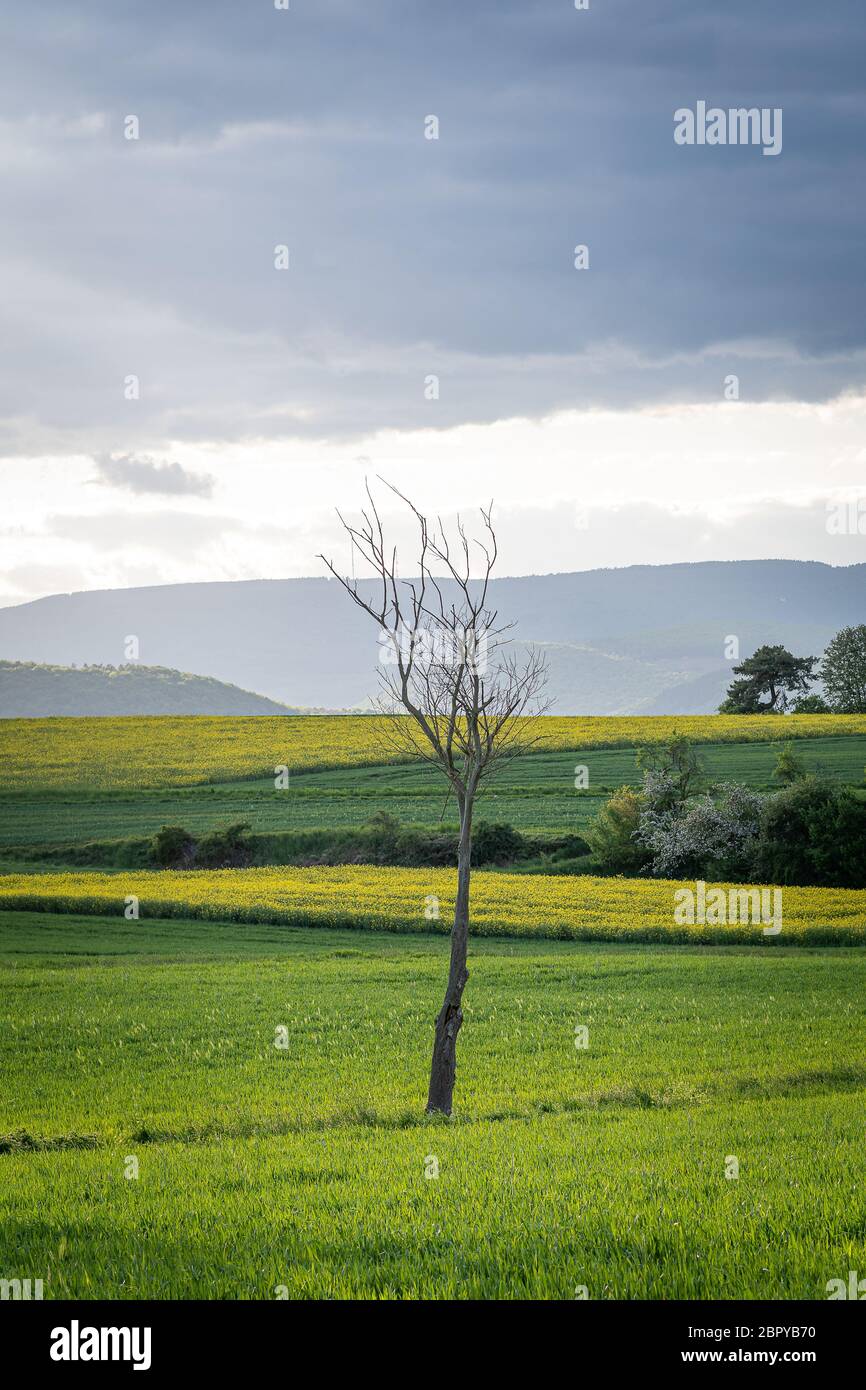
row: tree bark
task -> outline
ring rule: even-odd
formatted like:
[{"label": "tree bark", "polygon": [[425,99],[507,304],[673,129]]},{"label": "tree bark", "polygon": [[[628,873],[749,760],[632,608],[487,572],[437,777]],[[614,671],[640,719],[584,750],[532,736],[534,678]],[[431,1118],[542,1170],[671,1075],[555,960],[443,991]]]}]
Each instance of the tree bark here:
[{"label": "tree bark", "polygon": [[464,989],[468,979],[467,962],[473,806],[471,797],[461,807],[461,826],[458,853],[458,880],[454,920],[451,938],[451,957],[448,983],[442,1007],[436,1019],[433,1052],[426,1112],[451,1114],[456,1076],[456,1041],[463,1019],[461,1003]]}]

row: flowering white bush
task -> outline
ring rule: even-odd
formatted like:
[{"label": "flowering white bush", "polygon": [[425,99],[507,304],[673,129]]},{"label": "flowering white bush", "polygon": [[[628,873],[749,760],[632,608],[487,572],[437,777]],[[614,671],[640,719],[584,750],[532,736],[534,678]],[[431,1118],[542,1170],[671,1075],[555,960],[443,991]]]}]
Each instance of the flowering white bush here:
[{"label": "flowering white bush", "polygon": [[[695,800],[659,810],[654,807],[665,803],[664,788],[654,786],[642,815],[636,837],[652,854],[650,871],[656,878],[696,873],[735,875],[748,873],[757,843],[761,812],[765,797],[739,784],[724,783]],[[656,801],[652,792],[662,792]]]}]

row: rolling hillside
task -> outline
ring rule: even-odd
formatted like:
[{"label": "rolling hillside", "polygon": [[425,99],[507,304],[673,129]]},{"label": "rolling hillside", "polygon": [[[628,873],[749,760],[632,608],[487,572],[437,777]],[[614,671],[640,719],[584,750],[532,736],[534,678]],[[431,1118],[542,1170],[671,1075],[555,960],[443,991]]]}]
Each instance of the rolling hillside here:
[{"label": "rolling hillside", "polygon": [[[495,580],[490,599],[519,641],[548,647],[555,712],[565,714],[712,713],[731,677],[724,655],[725,638],[736,634],[743,656],[762,643],[781,642],[800,654],[819,655],[835,630],[866,618],[866,564],[838,567],[812,562],[766,560],[633,567]],[[0,658],[57,664],[122,663],[127,636],[138,636],[141,661],[194,672],[303,708],[362,708],[376,692],[379,650],[374,626],[359,615],[335,581],[322,578],[173,585],[57,595],[0,610]]]},{"label": "rolling hillside", "polygon": [[84,715],[270,715],[299,713],[269,699],[209,677],[202,677],[159,666],[87,666],[76,668],[0,660],[0,718]]}]

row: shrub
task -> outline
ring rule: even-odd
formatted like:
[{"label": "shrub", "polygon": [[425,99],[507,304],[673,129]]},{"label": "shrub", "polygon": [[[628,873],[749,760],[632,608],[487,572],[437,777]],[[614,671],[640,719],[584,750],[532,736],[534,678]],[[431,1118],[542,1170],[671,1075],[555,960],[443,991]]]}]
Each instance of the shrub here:
[{"label": "shrub", "polygon": [[246,864],[250,858],[251,848],[248,833],[251,826],[247,823],[239,822],[207,833],[198,841],[195,857],[197,866],[210,868],[229,867],[236,867]]},{"label": "shrub", "polygon": [[374,848],[387,855],[393,853],[401,833],[401,823],[396,817],[384,810],[377,810],[364,822],[362,829],[367,833],[370,843]]},{"label": "shrub", "polygon": [[636,762],[643,775],[643,788],[645,800],[659,811],[670,809],[676,804],[684,802],[698,790],[704,771],[702,762],[689,739],[681,735],[675,735],[668,744],[642,747],[637,751]]},{"label": "shrub", "polygon": [[823,697],[817,694],[809,694],[798,699],[794,705],[794,714],[831,714],[831,707]]},{"label": "shrub", "polygon": [[658,877],[700,877],[716,879],[739,879],[748,877],[755,854],[764,799],[761,795],[738,784],[724,783],[713,788],[714,796],[707,794],[685,805],[663,812],[645,809],[642,816],[639,838],[651,856],[651,872]]},{"label": "shrub", "polygon": [[631,787],[623,786],[617,790],[605,804],[586,833],[586,839],[599,865],[605,870],[625,874],[638,872],[645,867],[649,857],[646,847],[638,842],[635,837],[639,828],[643,801],[642,796]]},{"label": "shrub", "polygon": [[775,779],[786,784],[792,784],[806,776],[806,766],[794,751],[793,746],[789,740],[779,751],[773,774]]},{"label": "shrub", "polygon": [[570,834],[557,839],[551,846],[551,860],[555,863],[570,861],[589,855],[590,847],[586,840],[576,835]]},{"label": "shrub", "polygon": [[866,886],[866,804],[846,789],[813,776],[798,781],[766,800],[762,814],[755,869],[762,879],[783,884],[852,887]]},{"label": "shrub", "polygon": [[195,843],[188,830],[178,826],[163,825],[150,841],[150,854],[153,861],[163,868],[176,867],[191,860]]},{"label": "shrub", "polygon": [[476,824],[473,835],[472,856],[473,864],[507,863],[521,856],[525,847],[523,836],[512,825],[505,823],[487,823],[482,820]]}]

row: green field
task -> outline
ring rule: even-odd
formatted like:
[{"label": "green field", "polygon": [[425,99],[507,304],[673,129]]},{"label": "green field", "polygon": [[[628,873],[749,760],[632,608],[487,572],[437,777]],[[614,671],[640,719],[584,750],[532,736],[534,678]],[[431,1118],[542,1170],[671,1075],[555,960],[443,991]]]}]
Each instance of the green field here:
[{"label": "green field", "polygon": [[[5,1021],[0,1037],[0,1265],[5,1276],[43,1278],[46,1298],[272,1298],[277,1297],[476,1298],[677,1298],[824,1299],[828,1281],[866,1267],[863,1117],[866,1094],[866,948],[860,945],[659,945],[476,935],[472,942],[452,1120],[424,1116],[432,1027],[447,973],[448,935],[429,935],[420,914],[434,874],[451,890],[451,870],[421,871],[410,931],[381,932],[385,902],[373,885],[364,932],[253,921],[192,920],[184,897],[174,918],[85,915],[37,911],[0,910],[0,975]],[[377,766],[369,761],[365,720],[299,725],[308,761],[324,756],[332,770],[294,770],[285,791],[263,777],[190,785],[199,766],[262,767],[272,757],[262,721],[100,724],[39,720],[0,796],[0,873],[66,867],[39,857],[75,845],[89,887],[99,843],[143,839],[168,822],[200,833],[243,819],[257,832],[352,830],[379,810],[428,829],[456,822],[438,779],[422,766]],[[585,720],[590,747],[542,751],[514,761],[478,802],[478,816],[548,836],[583,831],[613,787],[640,782],[634,748],[601,748]],[[488,874],[475,885],[505,894],[513,930],[529,930],[532,894],[547,894],[563,913],[570,891],[603,923],[625,923],[660,885],[627,879],[583,880]],[[704,743],[705,777],[769,789],[780,741]],[[866,734],[797,738],[796,751],[808,768],[863,788]],[[255,872],[240,873],[238,915],[269,915]],[[824,921],[833,891],[792,889],[807,918]],[[148,895],[194,888],[202,877],[151,873]],[[91,736],[125,749],[118,774],[89,752]],[[333,899],[347,919],[357,905],[349,874]],[[589,791],[574,790],[576,765],[589,768]],[[219,919],[226,909],[203,900],[194,909]],[[116,881],[119,903],[133,878],[126,869]],[[575,1047],[575,1028],[588,1028],[588,1048]],[[671,884],[658,912],[669,922]],[[341,749],[344,727],[358,745]],[[263,749],[246,747],[250,728]]]},{"label": "green field", "polygon": [[[0,972],[8,1019],[2,1034],[0,1197],[4,1267],[46,1279],[46,1296],[272,1298],[281,1286],[293,1297],[571,1297],[583,1285],[591,1298],[824,1298],[827,1280],[866,1266],[866,1189],[863,1182],[865,950],[659,947],[479,940],[472,947],[454,1120],[434,1123],[423,1118],[431,1018],[441,995],[448,940],[207,923],[2,914],[0,918]],[[589,1048],[575,1048],[575,1025],[589,1028]],[[138,1179],[123,1176],[130,1157],[138,1159]],[[739,1179],[725,1179],[731,1156],[739,1162]],[[285,1051],[273,1045],[279,1026],[287,1028]]]},{"label": "green field", "polygon": [[[287,789],[277,791],[271,778],[193,787],[133,792],[20,791],[0,797],[0,847],[150,836],[164,824],[181,824],[195,834],[230,822],[248,821],[254,831],[356,828],[381,808],[405,822],[428,826],[456,823],[455,805],[445,802],[441,778],[424,765],[368,767],[293,774]],[[585,751],[538,753],[513,760],[478,800],[478,817],[507,822],[524,831],[580,833],[595,816],[604,797],[617,786],[641,782],[634,749],[590,749]],[[723,743],[697,746],[709,781],[731,780],[769,789],[781,741],[757,743]],[[795,751],[806,767],[855,786],[863,786],[866,763],[866,736],[799,739]],[[580,763],[589,769],[589,790],[575,791],[575,767]]]}]

